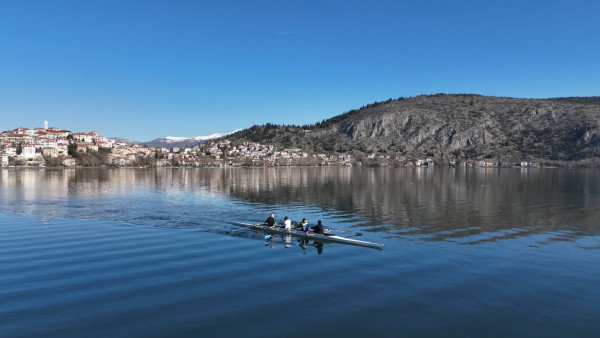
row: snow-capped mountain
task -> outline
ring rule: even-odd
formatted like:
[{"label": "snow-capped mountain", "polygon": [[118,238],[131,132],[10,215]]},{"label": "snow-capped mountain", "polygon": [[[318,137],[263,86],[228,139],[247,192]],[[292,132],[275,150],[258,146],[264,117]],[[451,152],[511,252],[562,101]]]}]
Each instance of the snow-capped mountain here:
[{"label": "snow-capped mountain", "polygon": [[147,142],[142,143],[142,144],[155,147],[165,147],[169,148],[176,147],[189,147],[193,146],[212,140],[221,138],[236,132],[239,130],[235,130],[235,131],[227,133],[216,133],[209,135],[205,136],[187,137],[180,137],[170,136],[158,138]]},{"label": "snow-capped mountain", "polygon": [[118,142],[130,144],[141,144],[140,142],[132,140],[127,138],[119,137],[109,137],[112,139]]}]

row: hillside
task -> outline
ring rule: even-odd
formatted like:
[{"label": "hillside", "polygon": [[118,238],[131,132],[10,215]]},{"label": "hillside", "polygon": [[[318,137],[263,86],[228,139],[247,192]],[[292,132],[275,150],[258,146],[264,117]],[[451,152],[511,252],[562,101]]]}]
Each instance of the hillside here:
[{"label": "hillside", "polygon": [[500,162],[518,162],[524,160],[533,160],[559,165],[566,163],[595,165],[600,161],[600,97],[579,97],[544,99],[525,99],[459,94],[438,94],[377,102],[312,125],[302,126],[284,126],[270,124],[252,127],[230,135],[229,139],[275,144],[285,148],[300,148],[310,152],[352,152],[359,155],[375,153],[392,155],[398,157],[431,157],[441,164],[479,159],[487,159]]}]

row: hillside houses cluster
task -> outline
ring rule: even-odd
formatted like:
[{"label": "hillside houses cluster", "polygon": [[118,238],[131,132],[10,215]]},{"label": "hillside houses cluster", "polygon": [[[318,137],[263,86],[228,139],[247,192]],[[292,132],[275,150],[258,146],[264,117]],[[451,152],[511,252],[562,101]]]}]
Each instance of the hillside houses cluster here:
[{"label": "hillside houses cluster", "polygon": [[0,133],[0,161],[2,167],[14,166],[64,166],[69,167],[88,164],[82,163],[81,157],[92,154],[101,159],[100,165],[119,166],[148,165],[157,166],[189,166],[193,167],[214,166],[219,167],[230,166],[324,165],[352,165],[353,159],[351,155],[309,154],[299,149],[278,149],[272,145],[263,145],[258,143],[246,142],[235,144],[226,139],[216,140],[190,147],[153,147],[122,142],[102,136],[97,131],[75,133],[57,128],[44,126],[44,128],[20,128]]},{"label": "hillside houses cluster", "polygon": [[129,163],[138,156],[150,156],[150,151],[142,146],[120,142],[116,140],[102,136],[96,131],[84,133],[73,133],[69,131],[52,127],[30,129],[26,128],[20,128],[0,133],[0,158],[2,167],[14,165],[45,166],[47,162],[53,159],[60,159],[59,165],[68,166],[76,166],[78,154],[101,153],[105,164],[125,164]]},{"label": "hillside houses cluster", "polygon": [[[154,147],[123,142],[102,136],[97,131],[74,133],[58,128],[50,127],[46,124],[44,128],[20,128],[0,133],[0,163],[2,167],[15,166],[96,166],[100,165],[117,166],[166,166],[189,167],[267,166],[351,166],[356,165],[389,166],[438,166],[432,158],[422,158],[412,159],[401,155],[381,154],[364,154],[342,153],[329,154],[321,153],[311,153],[295,148],[281,149],[273,145],[250,142],[242,142],[235,144],[227,139],[212,140],[205,143],[189,147]],[[512,163],[502,163],[480,160],[471,160],[460,163],[448,163],[452,166],[473,167],[493,167],[506,166],[539,167],[539,164],[530,162]]]},{"label": "hillside houses cluster", "polygon": [[230,140],[222,139],[210,141],[193,147],[174,147],[169,151],[165,148],[157,149],[157,158],[164,158],[167,163],[178,166],[190,166],[194,167],[205,166],[217,167],[232,166],[278,166],[301,165],[336,165],[351,166],[353,162],[352,156],[347,154],[342,155],[320,154],[310,154],[300,149],[279,149],[273,145],[267,145],[251,142],[243,142],[234,145]]}]

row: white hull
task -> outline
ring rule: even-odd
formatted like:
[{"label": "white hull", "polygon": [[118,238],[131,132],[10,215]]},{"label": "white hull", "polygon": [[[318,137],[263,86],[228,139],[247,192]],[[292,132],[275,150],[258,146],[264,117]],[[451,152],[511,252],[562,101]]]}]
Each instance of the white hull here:
[{"label": "white hull", "polygon": [[274,233],[287,235],[291,235],[295,237],[316,240],[321,240],[325,242],[330,242],[354,245],[357,246],[369,247],[373,248],[382,249],[384,245],[380,243],[368,242],[339,236],[331,234],[318,234],[311,232],[306,233],[302,231],[293,229],[291,230],[286,230],[277,226],[273,227],[270,227],[262,223],[256,224],[236,222],[233,222],[234,225],[250,228],[270,233]]}]

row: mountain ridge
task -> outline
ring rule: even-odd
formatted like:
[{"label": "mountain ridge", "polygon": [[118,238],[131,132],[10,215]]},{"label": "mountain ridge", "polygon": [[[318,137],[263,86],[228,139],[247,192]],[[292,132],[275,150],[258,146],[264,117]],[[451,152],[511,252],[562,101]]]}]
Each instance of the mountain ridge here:
[{"label": "mountain ridge", "polygon": [[575,97],[540,99],[526,99],[468,94],[434,94],[376,102],[313,124],[301,126],[268,124],[249,128],[230,135],[229,139],[271,143],[286,148],[299,148],[314,152],[353,152],[359,154],[381,154],[402,157],[431,157],[441,164],[478,159],[487,159],[500,162],[517,162],[526,159],[559,163],[564,162],[598,161],[600,154],[600,97]]}]

